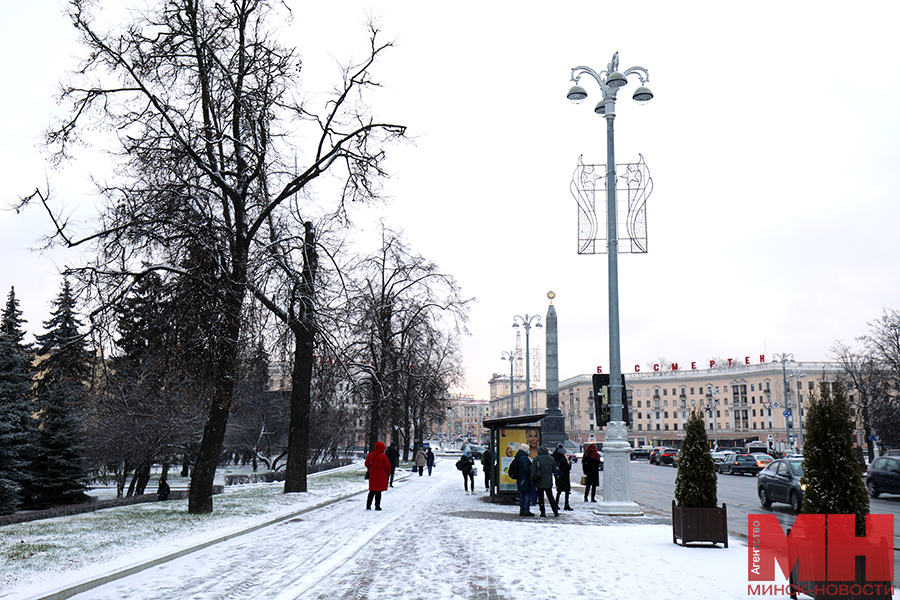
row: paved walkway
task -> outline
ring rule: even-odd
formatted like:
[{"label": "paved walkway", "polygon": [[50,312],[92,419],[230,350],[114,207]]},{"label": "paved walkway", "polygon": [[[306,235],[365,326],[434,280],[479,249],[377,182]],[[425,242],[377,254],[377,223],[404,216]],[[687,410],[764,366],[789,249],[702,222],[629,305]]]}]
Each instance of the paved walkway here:
[{"label": "paved walkway", "polygon": [[[746,563],[746,547],[685,549],[671,544],[671,520],[666,516],[616,517],[593,514],[594,505],[573,494],[573,511],[563,511],[560,517],[519,517],[517,505],[490,504],[481,486],[477,496],[463,493],[462,476],[447,459],[436,468],[433,477],[405,474],[384,495],[382,511],[365,511],[365,492],[338,500],[257,531],[200,550],[73,596],[77,599],[132,600],[319,599],[323,600],[448,599],[510,600],[514,599],[658,597],[681,598],[747,598],[746,582],[737,581]],[[71,597],[63,592],[54,598]]]}]

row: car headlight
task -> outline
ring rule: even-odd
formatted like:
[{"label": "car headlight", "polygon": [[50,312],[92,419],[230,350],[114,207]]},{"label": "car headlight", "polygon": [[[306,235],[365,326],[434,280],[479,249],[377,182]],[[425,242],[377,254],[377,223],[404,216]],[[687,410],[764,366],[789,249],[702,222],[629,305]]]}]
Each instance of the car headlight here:
[{"label": "car headlight", "polygon": [[804,483],[800,485],[801,490],[805,492],[806,488],[807,488],[807,484]]}]

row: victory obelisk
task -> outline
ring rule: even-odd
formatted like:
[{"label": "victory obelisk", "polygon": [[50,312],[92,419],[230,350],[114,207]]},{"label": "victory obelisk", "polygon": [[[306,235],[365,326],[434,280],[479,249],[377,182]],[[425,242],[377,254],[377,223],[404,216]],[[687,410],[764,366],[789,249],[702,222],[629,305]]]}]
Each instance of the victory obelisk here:
[{"label": "victory obelisk", "polygon": [[546,446],[551,452],[555,450],[556,444],[568,439],[565,429],[565,420],[559,409],[558,335],[556,312],[553,303],[556,294],[550,290],[547,295],[550,302],[545,321],[546,327],[546,412],[547,416],[541,421],[542,429],[542,445]]}]

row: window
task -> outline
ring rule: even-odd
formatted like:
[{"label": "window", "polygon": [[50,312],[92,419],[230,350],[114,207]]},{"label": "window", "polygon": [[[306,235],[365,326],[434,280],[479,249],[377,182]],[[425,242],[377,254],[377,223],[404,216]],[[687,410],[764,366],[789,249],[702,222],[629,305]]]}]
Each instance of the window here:
[{"label": "window", "polygon": [[665,397],[668,393],[668,390],[669,389],[665,388],[663,390],[663,394]]},{"label": "window", "polygon": [[[641,408],[641,400],[638,400],[637,403],[637,407],[640,408]],[[638,395],[640,395],[640,390],[638,390]]]},{"label": "window", "polygon": [[669,414],[668,411],[665,411],[664,414],[664,418],[667,419],[669,418]]},{"label": "window", "polygon": [[667,423],[665,423],[664,430],[668,431],[669,429],[669,424]]},{"label": "window", "polygon": [[638,431],[642,430],[642,424],[638,423],[637,428]]},{"label": "window", "polygon": [[695,394],[695,389],[696,388],[692,387],[690,389],[690,394],[693,395]]},{"label": "window", "polygon": [[639,412],[637,414],[637,419],[641,419],[642,418],[642,414],[643,413]]},{"label": "window", "polygon": [[667,407],[668,405],[668,401],[666,400],[664,400],[664,406]]},{"label": "window", "polygon": [[673,428],[674,430],[678,430],[678,423],[676,423],[678,422],[674,423]]},{"label": "window", "polygon": [[659,423],[657,423],[656,426],[656,430],[659,431],[660,429],[661,428]]}]

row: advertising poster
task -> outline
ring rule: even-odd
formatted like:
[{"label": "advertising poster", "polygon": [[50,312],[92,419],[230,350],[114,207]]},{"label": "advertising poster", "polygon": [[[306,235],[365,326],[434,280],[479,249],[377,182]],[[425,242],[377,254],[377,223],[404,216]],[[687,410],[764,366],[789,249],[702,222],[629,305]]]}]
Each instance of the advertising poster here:
[{"label": "advertising poster", "polygon": [[512,479],[508,476],[508,469],[519,448],[519,444],[526,443],[530,446],[530,456],[533,460],[537,456],[537,452],[540,445],[541,435],[540,427],[530,426],[526,427],[508,427],[499,430],[499,448],[501,472],[498,484],[498,492],[517,492],[516,480]]}]

